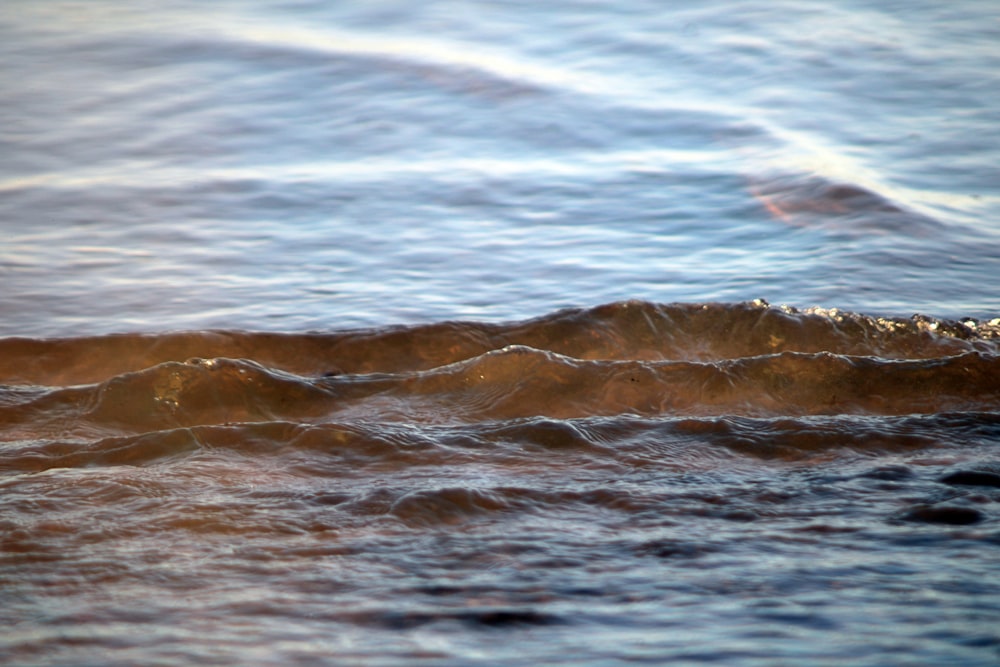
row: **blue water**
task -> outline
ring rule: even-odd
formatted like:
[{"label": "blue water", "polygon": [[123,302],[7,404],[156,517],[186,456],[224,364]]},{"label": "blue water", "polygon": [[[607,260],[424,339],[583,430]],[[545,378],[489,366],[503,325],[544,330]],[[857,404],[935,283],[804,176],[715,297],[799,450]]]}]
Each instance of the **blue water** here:
[{"label": "blue water", "polygon": [[995,665],[1000,654],[1000,103],[1000,5],[994,2],[651,2],[424,2],[5,0],[0,6],[0,665],[491,665]]},{"label": "blue water", "polygon": [[1000,12],[988,3],[699,3],[695,8],[649,3],[419,3],[86,3],[13,1],[0,8],[0,96],[0,227],[0,334],[37,335],[213,328],[302,330],[462,319],[511,319],[626,298],[667,302],[767,300],[881,314],[992,317],[1000,310],[1000,172]]}]

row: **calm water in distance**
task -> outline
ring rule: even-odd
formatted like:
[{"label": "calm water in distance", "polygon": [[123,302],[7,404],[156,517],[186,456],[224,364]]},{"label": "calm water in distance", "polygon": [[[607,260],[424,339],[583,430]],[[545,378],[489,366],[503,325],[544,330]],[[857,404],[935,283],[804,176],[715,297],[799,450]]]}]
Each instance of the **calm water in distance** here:
[{"label": "calm water in distance", "polygon": [[43,335],[212,328],[295,331],[459,319],[509,320],[629,298],[674,302],[765,300],[880,314],[993,317],[999,309],[1000,56],[995,11],[986,3],[700,3],[689,9],[633,0],[608,9],[588,3],[394,3],[191,3],[13,2],[0,9],[2,39],[0,196],[0,334]]}]

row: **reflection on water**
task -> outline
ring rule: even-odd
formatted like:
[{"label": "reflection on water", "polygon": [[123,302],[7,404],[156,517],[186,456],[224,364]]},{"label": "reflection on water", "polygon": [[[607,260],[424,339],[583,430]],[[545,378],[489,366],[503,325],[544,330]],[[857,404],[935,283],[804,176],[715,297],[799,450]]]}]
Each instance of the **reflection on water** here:
[{"label": "reflection on water", "polygon": [[995,317],[999,294],[986,276],[996,272],[995,117],[997,64],[983,7],[952,11],[928,6],[902,17],[888,8],[821,6],[661,8],[637,0],[617,9],[553,7],[337,5],[129,5],[15,2],[0,10],[3,21],[4,156],[0,161],[4,335],[64,335],[132,330],[231,328],[279,330],[328,329],[460,318],[515,320],[563,307],[638,298],[660,301],[741,301],[753,298],[899,315]]}]

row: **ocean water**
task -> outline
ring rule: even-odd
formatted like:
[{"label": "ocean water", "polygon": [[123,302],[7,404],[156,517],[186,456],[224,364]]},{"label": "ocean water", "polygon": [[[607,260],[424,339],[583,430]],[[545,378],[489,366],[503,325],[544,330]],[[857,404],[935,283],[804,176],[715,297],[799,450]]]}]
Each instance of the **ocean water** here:
[{"label": "ocean water", "polygon": [[460,2],[89,2],[7,0],[0,10],[0,665],[536,665],[719,664],[994,665],[1000,658],[1000,7],[991,2]]}]

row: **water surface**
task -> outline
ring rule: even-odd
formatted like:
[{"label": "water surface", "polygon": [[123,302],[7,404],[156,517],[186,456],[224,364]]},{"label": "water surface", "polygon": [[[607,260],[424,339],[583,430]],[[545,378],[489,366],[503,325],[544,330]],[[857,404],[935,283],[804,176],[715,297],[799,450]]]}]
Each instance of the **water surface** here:
[{"label": "water surface", "polygon": [[9,2],[0,11],[2,37],[0,199],[1,334],[52,335],[210,328],[295,331],[464,319],[500,321],[530,318],[561,308],[637,298],[656,302],[767,301],[899,316],[995,317],[1000,306],[998,234],[1000,67],[996,12],[983,3],[876,5],[856,2],[767,4],[710,2],[678,9],[638,0],[605,8],[591,4],[449,3],[212,3]]},{"label": "water surface", "polygon": [[23,665],[534,665],[719,664],[994,665],[1000,656],[1000,280],[1000,83],[999,14],[987,3],[705,2],[679,8],[646,1],[533,3],[73,2],[11,0],[0,7],[0,563],[0,663]]}]

